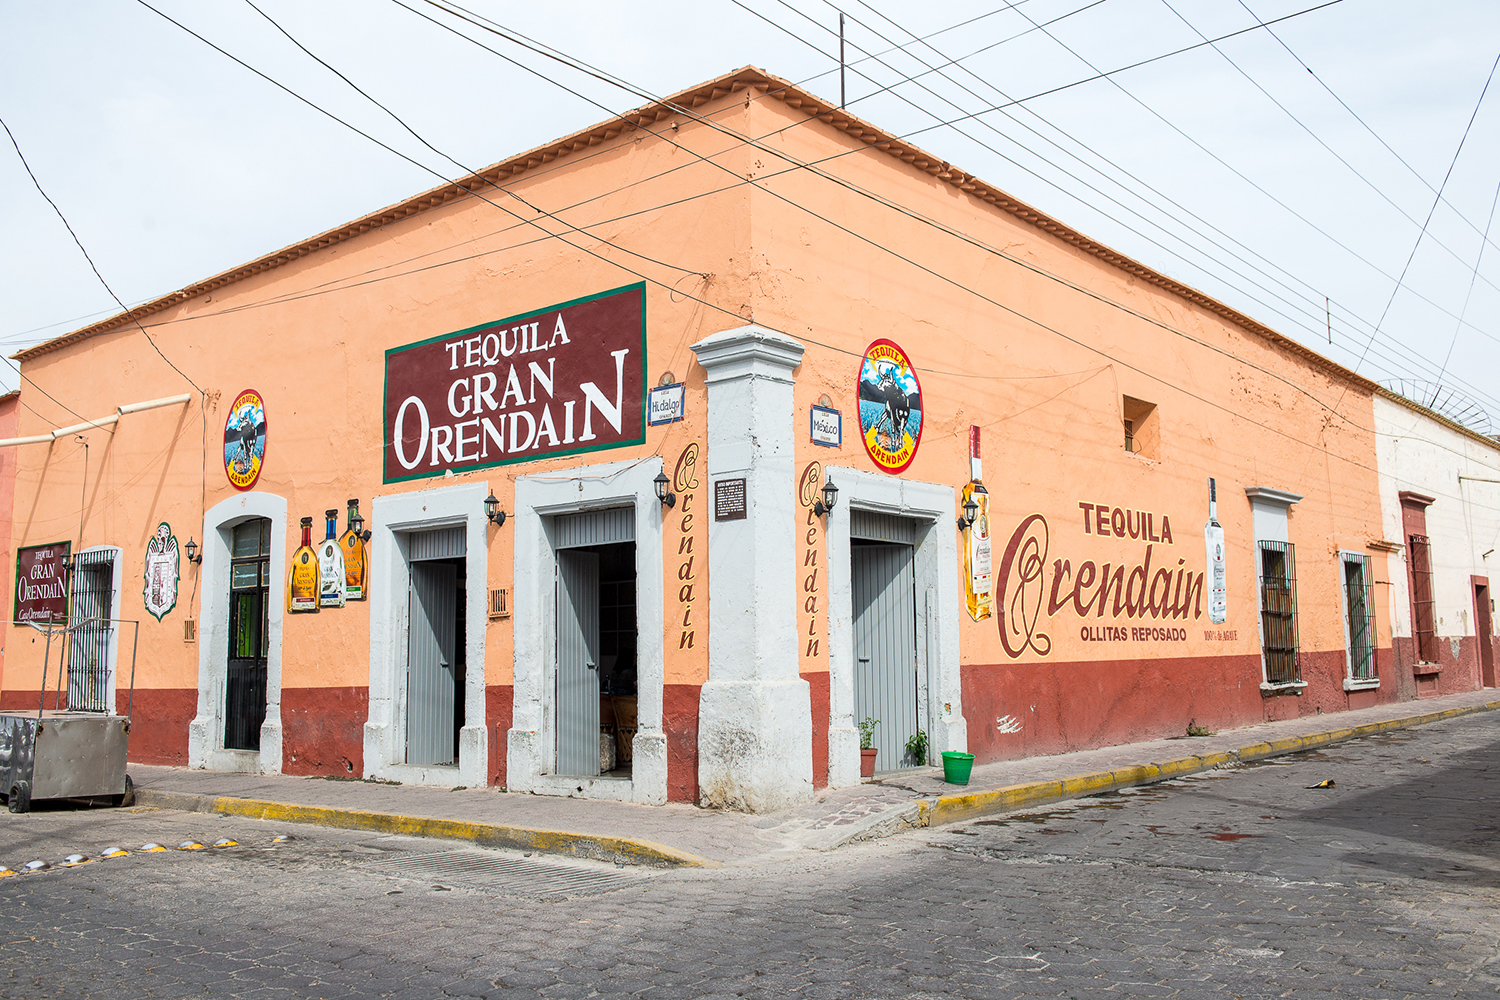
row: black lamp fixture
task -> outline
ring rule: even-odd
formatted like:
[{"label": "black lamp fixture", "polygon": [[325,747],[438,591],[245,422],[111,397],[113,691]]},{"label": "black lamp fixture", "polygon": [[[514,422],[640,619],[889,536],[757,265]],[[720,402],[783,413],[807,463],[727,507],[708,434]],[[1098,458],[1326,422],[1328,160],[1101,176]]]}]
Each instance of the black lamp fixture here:
[{"label": "black lamp fixture", "polygon": [[831,479],[826,480],[822,490],[822,498],[814,504],[813,510],[816,516],[822,516],[832,511],[836,505],[838,489]]},{"label": "black lamp fixture", "polygon": [[498,527],[503,526],[508,515],[500,507],[500,503],[491,490],[484,502],[485,517]]},{"label": "black lamp fixture", "polygon": [[348,520],[348,527],[353,534],[364,541],[368,542],[372,536],[371,532],[363,530],[365,522],[358,510],[357,506],[354,506]]},{"label": "black lamp fixture", "polygon": [[201,564],[202,560],[202,556],[198,554],[199,546],[191,536],[184,548],[186,556],[189,562],[195,564]]},{"label": "black lamp fixture", "polygon": [[971,495],[962,506],[963,514],[956,520],[961,531],[970,529],[977,517],[979,506]]},{"label": "black lamp fixture", "polygon": [[663,506],[670,508],[675,507],[676,495],[669,490],[669,479],[662,471],[653,480],[656,497]]}]

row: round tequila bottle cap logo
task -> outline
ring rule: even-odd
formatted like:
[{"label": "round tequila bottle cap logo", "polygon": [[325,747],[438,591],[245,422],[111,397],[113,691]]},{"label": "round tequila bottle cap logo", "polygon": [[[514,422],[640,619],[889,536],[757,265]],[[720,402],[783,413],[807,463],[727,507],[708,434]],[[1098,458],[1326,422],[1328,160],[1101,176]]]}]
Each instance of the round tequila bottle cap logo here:
[{"label": "round tequila bottle cap logo", "polygon": [[922,427],[922,407],[920,386],[915,372],[905,352],[891,340],[879,339],[870,344],[863,357],[858,386],[859,418],[865,449],[877,466],[889,473],[901,473],[911,464],[919,445]]},{"label": "round tequila bottle cap logo", "polygon": [[238,489],[244,490],[252,488],[261,472],[266,448],[267,425],[263,401],[258,392],[246,389],[235,398],[226,421],[224,441],[224,459],[226,474],[231,484]]}]

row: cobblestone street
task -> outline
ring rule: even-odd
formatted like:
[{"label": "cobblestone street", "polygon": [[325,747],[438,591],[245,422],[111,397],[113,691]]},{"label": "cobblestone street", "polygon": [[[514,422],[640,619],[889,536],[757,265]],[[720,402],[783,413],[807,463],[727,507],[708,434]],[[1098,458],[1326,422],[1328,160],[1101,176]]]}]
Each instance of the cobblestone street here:
[{"label": "cobblestone street", "polygon": [[[718,869],[651,871],[465,849],[451,844],[170,812],[44,810],[0,819],[0,862],[16,870],[38,857],[56,867],[0,881],[6,997],[574,997],[636,995],[651,998],[1073,997],[1494,997],[1500,981],[1500,721],[1485,714],[1056,807],[766,864]],[[64,869],[62,858],[117,843],[133,854]],[[187,839],[238,839],[240,846],[175,850]],[[157,854],[136,851],[149,840],[173,849]]]}]

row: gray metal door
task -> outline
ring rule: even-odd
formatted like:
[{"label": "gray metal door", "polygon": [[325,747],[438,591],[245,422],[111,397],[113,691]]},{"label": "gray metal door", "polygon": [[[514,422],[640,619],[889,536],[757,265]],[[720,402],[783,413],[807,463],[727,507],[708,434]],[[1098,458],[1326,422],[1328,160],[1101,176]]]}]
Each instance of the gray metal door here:
[{"label": "gray metal door", "polygon": [[442,562],[415,562],[410,565],[411,581],[409,623],[406,729],[406,759],[409,764],[442,765],[455,763],[456,630],[458,589],[456,565]]},{"label": "gray metal door", "polygon": [[557,552],[558,576],[557,593],[556,774],[589,776],[600,774],[599,672],[599,557],[596,552],[563,548]]},{"label": "gray metal door", "polygon": [[868,718],[879,719],[872,745],[880,750],[876,758],[877,770],[891,770],[914,763],[906,759],[905,743],[918,730],[917,673],[913,546],[904,544],[855,542],[850,549],[854,623],[855,669],[854,686],[856,723]]}]

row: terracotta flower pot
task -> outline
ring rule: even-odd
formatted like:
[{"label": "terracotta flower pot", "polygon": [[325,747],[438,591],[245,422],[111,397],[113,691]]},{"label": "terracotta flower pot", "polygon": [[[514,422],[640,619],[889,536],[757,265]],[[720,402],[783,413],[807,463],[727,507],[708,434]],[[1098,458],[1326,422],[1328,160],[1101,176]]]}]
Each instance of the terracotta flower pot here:
[{"label": "terracotta flower pot", "polygon": [[861,748],[861,777],[866,778],[870,778],[874,776],[875,761],[879,748]]}]

